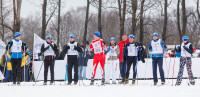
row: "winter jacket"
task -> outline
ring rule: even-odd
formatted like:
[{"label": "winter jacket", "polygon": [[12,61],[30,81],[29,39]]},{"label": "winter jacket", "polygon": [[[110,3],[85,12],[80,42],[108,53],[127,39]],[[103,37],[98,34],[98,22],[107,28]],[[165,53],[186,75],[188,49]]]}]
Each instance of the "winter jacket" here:
[{"label": "winter jacket", "polygon": [[124,45],[128,44],[129,42],[129,40],[125,40],[127,41],[120,41],[118,44],[120,52],[119,55],[119,62],[123,62],[123,53]]}]

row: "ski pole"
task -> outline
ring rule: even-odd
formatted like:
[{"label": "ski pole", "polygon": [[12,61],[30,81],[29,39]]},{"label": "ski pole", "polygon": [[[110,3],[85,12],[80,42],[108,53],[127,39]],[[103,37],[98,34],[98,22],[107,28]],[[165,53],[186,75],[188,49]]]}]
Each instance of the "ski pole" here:
[{"label": "ski pole", "polygon": [[[173,85],[174,72],[175,62],[175,58],[176,60],[175,55],[174,58],[173,70],[172,81],[172,87]],[[175,47],[175,51],[174,55],[176,54],[176,44]]]}]

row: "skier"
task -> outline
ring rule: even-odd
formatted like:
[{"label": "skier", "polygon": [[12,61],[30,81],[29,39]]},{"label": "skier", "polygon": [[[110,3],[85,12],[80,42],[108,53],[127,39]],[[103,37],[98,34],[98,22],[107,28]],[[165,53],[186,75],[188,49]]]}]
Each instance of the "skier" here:
[{"label": "skier", "polygon": [[94,79],[96,74],[96,70],[99,63],[100,63],[102,75],[102,84],[104,84],[104,71],[105,57],[104,47],[105,47],[103,43],[103,41],[104,40],[100,39],[100,32],[95,32],[93,36],[94,40],[92,42],[90,46],[90,48],[94,53],[93,66],[93,70],[92,74],[91,81],[90,85],[93,85],[94,83]]},{"label": "skier", "polygon": [[158,33],[154,32],[152,36],[153,38],[153,39],[150,43],[149,45],[148,43],[149,51],[150,51],[152,55],[152,58],[153,62],[152,60],[153,75],[154,81],[154,85],[157,85],[158,80],[157,75],[157,66],[158,64],[161,80],[161,84],[164,85],[165,83],[165,79],[163,67],[163,55],[164,51],[163,53],[164,49],[166,51],[168,51],[167,47],[164,42],[160,39],[159,38]]},{"label": "skier", "polygon": [[117,74],[116,76],[117,72],[118,60],[119,49],[118,45],[116,45],[115,41],[116,41],[114,37],[111,37],[110,40],[110,44],[108,48],[108,59],[105,66],[105,73],[106,71],[105,76],[105,84],[110,84],[110,78],[112,78],[112,84],[116,84]]},{"label": "skier", "polygon": [[180,64],[178,75],[176,83],[176,86],[179,86],[180,85],[182,81],[182,77],[184,69],[185,63],[187,68],[187,69],[190,82],[191,85],[195,85],[195,82],[191,68],[192,64],[191,57],[193,53],[193,47],[192,45],[189,41],[188,42],[189,38],[188,36],[183,36],[182,39],[182,43],[176,50],[176,51],[181,53]]},{"label": "skier", "polygon": [[120,67],[119,65],[120,69],[120,74],[122,78],[122,82],[121,80],[120,84],[124,84],[126,75],[126,67],[127,69],[126,64],[126,58],[124,57],[123,48],[124,50],[124,45],[128,44],[129,42],[128,38],[127,40],[127,36],[125,33],[122,37],[122,42],[121,40],[118,44],[120,51],[119,55],[119,59]]},{"label": "skier", "polygon": [[[13,85],[15,85],[16,83],[16,78],[18,82],[17,83],[17,85],[20,85],[21,79],[21,68],[22,56],[25,56],[25,53],[24,53],[26,50],[26,45],[21,39],[20,41],[21,37],[21,33],[20,32],[16,32],[15,35],[15,39],[11,40],[8,44],[6,48],[7,52],[8,51],[10,50],[12,54],[11,55],[12,72],[13,80]],[[17,71],[17,75],[16,73]]]},{"label": "skier", "polygon": [[79,43],[76,42],[74,38],[75,38],[74,34],[70,34],[69,37],[69,41],[71,42],[67,43],[67,44],[64,49],[64,50],[62,51],[67,52],[67,56],[68,68],[67,67],[68,71],[68,84],[66,85],[71,85],[72,81],[72,68],[74,68],[74,84],[76,85],[78,82],[78,53],[81,53],[82,51],[82,50]]},{"label": "skier", "polygon": [[51,35],[47,35],[46,38],[46,42],[44,42],[41,48],[41,53],[44,53],[44,81],[43,85],[47,85],[48,67],[49,68],[50,66],[51,78],[50,85],[53,85],[54,81],[54,67],[56,54],[58,51],[56,44],[54,44],[52,40],[52,36]]},{"label": "skier", "polygon": [[[129,42],[128,44],[124,46],[124,53],[128,56],[124,56],[127,57],[127,64],[126,79],[125,84],[128,84],[129,82],[129,73],[132,63],[133,65],[133,74],[132,85],[136,84],[135,83],[136,76],[137,72],[137,64],[140,59],[141,55],[140,57],[140,53],[142,53],[143,49],[143,47],[141,43],[135,42],[135,37],[132,33],[129,37]],[[143,62],[144,64],[144,60],[142,60]]]}]

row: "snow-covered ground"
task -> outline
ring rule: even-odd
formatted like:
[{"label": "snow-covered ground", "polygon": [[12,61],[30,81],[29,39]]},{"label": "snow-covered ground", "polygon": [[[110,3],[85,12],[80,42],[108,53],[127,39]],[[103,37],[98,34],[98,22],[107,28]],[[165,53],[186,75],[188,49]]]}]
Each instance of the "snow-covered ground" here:
[{"label": "snow-covered ground", "polygon": [[[39,82],[34,86],[33,87],[34,82],[25,83],[21,83],[21,86],[8,86],[12,84],[10,83],[0,83],[0,89],[1,97],[200,97],[200,79],[196,80],[196,85],[194,86],[188,86],[188,80],[183,80],[181,86],[172,86],[172,80],[170,79],[171,80],[166,80],[166,85],[162,86],[160,86],[160,82],[158,86],[152,86],[152,80],[139,80],[137,86],[137,82],[135,86],[129,85],[112,85],[98,86],[100,85],[100,81],[95,81],[95,85],[93,86],[89,86],[89,81],[84,81],[85,86],[81,81],[78,85],[67,86],[63,84],[65,84],[65,82],[55,82],[55,85],[50,86],[50,85],[45,86],[41,86],[43,82]],[[177,80],[174,80],[174,84],[175,82]]]}]

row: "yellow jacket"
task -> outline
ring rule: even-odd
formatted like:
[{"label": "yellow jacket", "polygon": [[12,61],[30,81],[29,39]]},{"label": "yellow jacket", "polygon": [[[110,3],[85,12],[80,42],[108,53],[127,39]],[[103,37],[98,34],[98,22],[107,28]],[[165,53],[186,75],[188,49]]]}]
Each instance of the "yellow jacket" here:
[{"label": "yellow jacket", "polygon": [[30,55],[26,55],[26,56],[22,58],[22,60],[21,67],[25,66],[23,65],[26,64],[27,60],[29,56]]},{"label": "yellow jacket", "polygon": [[[12,70],[12,67],[11,62],[7,61],[7,70]],[[11,59],[11,58],[10,54],[7,54],[8,58]]]}]

